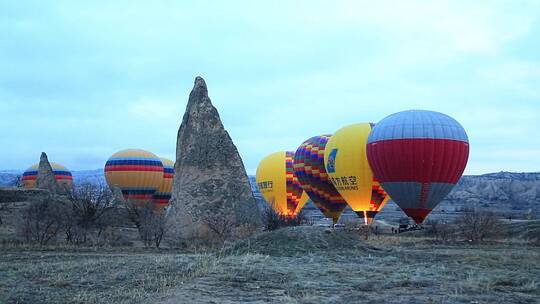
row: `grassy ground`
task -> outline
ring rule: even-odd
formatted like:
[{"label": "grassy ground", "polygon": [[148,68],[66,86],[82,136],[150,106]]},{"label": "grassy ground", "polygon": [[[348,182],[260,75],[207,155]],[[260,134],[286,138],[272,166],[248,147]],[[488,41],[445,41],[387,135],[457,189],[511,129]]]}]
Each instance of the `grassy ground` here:
[{"label": "grassy ground", "polygon": [[361,302],[380,303],[538,303],[540,296],[540,248],[517,242],[500,242],[483,245],[473,245],[465,243],[441,244],[425,237],[397,236],[383,236],[365,241],[358,232],[343,230],[331,230],[319,227],[302,227],[285,229],[262,234],[214,253],[179,253],[172,251],[116,250],[84,251],[67,248],[46,249],[9,247],[0,248],[0,303],[189,303],[193,302],[214,303],[353,303]]}]

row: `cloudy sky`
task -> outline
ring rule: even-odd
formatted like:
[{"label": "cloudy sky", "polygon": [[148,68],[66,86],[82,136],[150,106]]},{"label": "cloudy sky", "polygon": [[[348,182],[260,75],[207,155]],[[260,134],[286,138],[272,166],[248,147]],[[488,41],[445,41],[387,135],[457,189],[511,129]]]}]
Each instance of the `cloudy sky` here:
[{"label": "cloudy sky", "polygon": [[477,174],[496,171],[540,171],[540,1],[297,1],[268,1],[267,5],[259,1],[142,1],[86,1],[0,1],[0,169],[24,169],[38,160],[40,151],[47,151],[50,159],[75,170],[101,168],[112,153],[124,148],[139,147],[169,158],[174,158],[177,131],[196,75],[204,77],[209,87],[210,96],[244,160],[248,173],[254,173],[259,160],[272,151],[294,150],[303,140],[315,135],[332,132],[347,124],[358,122],[376,122],[394,112],[409,109],[428,109],[443,112],[456,118],[467,130],[472,148],[466,174]]}]

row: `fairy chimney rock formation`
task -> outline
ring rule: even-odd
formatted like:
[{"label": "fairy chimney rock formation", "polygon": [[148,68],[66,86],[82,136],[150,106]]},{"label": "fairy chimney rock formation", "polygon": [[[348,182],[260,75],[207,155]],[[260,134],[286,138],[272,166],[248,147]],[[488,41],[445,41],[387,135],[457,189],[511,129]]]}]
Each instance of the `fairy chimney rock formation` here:
[{"label": "fairy chimney rock formation", "polygon": [[174,181],[171,202],[171,213],[184,239],[210,237],[225,239],[245,236],[256,231],[261,222],[260,215],[256,205],[242,160],[234,143],[222,124],[217,109],[212,105],[204,79],[200,77],[196,77],[193,89],[190,94],[185,114],[178,132]]},{"label": "fairy chimney rock formation", "polygon": [[62,192],[61,189],[56,180],[52,167],[49,162],[46,153],[42,152],[38,168],[38,172],[36,182],[36,187],[40,189],[44,189],[49,191],[52,193],[57,194]]}]

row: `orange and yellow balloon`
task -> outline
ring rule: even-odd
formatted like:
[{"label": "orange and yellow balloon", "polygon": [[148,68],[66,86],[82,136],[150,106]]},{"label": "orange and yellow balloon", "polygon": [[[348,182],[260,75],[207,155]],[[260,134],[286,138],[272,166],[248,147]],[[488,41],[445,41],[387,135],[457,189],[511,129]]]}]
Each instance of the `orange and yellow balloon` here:
[{"label": "orange and yellow balloon", "polygon": [[293,170],[293,162],[294,152],[281,151],[269,155],[262,160],[257,168],[256,177],[257,186],[263,197],[274,210],[279,214],[291,217],[295,217],[300,211],[307,201],[308,197],[303,191]]},{"label": "orange and yellow balloon", "polygon": [[157,209],[164,209],[168,205],[171,198],[173,184],[174,172],[174,162],[168,159],[160,157],[162,164],[164,169],[162,182],[157,190],[153,195],[153,200],[155,205]]},{"label": "orange and yellow balloon", "polygon": [[372,128],[372,124],[368,123],[360,123],[347,126],[340,129],[331,137],[326,146],[324,158],[326,169],[330,179],[338,191],[348,204],[357,214],[361,218],[363,218],[366,225],[370,224],[377,213],[386,203],[390,198],[374,177],[367,158],[366,149],[367,140]]},{"label": "orange and yellow balloon", "polygon": [[104,169],[107,182],[110,188],[115,187],[120,188],[125,200],[137,203],[147,203],[153,201],[153,195],[158,189],[162,183],[164,171],[162,163],[158,157],[152,153],[144,150],[136,149],[126,149],[118,152],[112,155],[107,162]]},{"label": "orange and yellow balloon", "polygon": [[[73,181],[71,172],[67,168],[62,165],[58,164],[59,163],[50,162],[55,178],[60,187],[64,189],[71,189],[73,185]],[[37,177],[39,166],[39,164],[35,164],[30,167],[23,173],[22,180],[22,184],[24,188],[35,188],[36,186]]]}]

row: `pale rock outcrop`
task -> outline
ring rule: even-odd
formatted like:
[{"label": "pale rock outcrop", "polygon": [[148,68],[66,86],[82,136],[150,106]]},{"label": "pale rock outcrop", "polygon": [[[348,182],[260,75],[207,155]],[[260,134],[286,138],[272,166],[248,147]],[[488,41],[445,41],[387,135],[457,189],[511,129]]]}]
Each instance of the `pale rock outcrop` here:
[{"label": "pale rock outcrop", "polygon": [[61,194],[66,192],[66,189],[62,189],[57,182],[51,165],[49,164],[48,158],[45,152],[42,152],[40,159],[37,176],[36,183],[36,187],[39,189],[43,189],[47,190],[51,193],[56,194]]},{"label": "pale rock outcrop", "polygon": [[205,81],[201,77],[197,77],[190,95],[186,110],[178,133],[174,181],[172,194],[170,215],[174,220],[175,225],[184,239],[201,238],[209,237],[222,240],[243,237],[256,232],[261,224],[261,219],[248,179],[242,160],[234,143],[222,124],[217,109],[213,106],[209,97]]}]

